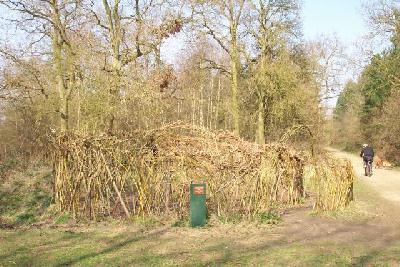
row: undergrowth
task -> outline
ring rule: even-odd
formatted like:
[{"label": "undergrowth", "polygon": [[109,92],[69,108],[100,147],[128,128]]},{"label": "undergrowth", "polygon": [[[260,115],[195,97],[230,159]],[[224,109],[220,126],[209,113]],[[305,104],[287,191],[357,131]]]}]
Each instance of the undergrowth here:
[{"label": "undergrowth", "polygon": [[49,210],[52,200],[52,188],[53,178],[51,169],[41,162],[36,162],[28,166],[24,166],[15,159],[0,163],[0,169],[2,176],[0,176],[1,181],[0,188],[0,225],[16,226],[35,223],[43,219],[42,217],[46,214],[49,215]]}]

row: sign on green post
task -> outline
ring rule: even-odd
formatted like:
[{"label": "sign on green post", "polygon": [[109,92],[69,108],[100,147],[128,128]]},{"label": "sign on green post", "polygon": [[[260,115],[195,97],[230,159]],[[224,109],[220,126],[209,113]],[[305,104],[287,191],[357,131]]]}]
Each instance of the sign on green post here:
[{"label": "sign on green post", "polygon": [[206,183],[196,183],[192,182],[190,186],[190,208],[191,226],[194,227],[200,227],[205,225],[206,223],[207,208],[206,207]]}]

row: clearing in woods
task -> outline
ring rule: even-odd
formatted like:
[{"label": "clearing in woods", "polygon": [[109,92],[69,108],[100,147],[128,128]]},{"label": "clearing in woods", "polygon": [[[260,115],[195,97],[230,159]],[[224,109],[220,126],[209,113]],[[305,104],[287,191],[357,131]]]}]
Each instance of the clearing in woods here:
[{"label": "clearing in woods", "polygon": [[48,228],[35,228],[24,230],[0,230],[0,266],[62,266],[66,265],[113,266],[140,266],[179,265],[194,266],[212,265],[291,266],[400,266],[400,172],[393,170],[374,170],[374,174],[371,178],[362,176],[363,172],[361,159],[348,153],[331,150],[335,155],[351,160],[357,174],[355,185],[355,200],[346,211],[317,216],[313,215],[309,205],[286,211],[282,222],[274,226],[249,224],[219,224],[201,229],[193,229],[185,227],[159,226],[145,226],[141,227],[108,223],[85,226],[61,226],[54,229]]}]

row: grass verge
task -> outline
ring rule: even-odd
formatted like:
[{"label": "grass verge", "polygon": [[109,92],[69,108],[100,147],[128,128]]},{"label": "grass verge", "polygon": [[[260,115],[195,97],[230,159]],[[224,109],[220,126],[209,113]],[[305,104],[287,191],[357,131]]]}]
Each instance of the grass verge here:
[{"label": "grass verge", "polygon": [[[267,236],[261,241],[248,243],[238,239],[236,229],[219,228],[218,231],[227,231],[223,236],[221,232],[218,239],[207,236],[207,230],[164,228],[159,228],[144,232],[139,230],[112,228],[108,227],[104,228],[87,230],[81,229],[66,230],[56,229],[21,231],[0,230],[0,238],[2,245],[0,249],[0,266],[126,266],[175,266],[179,265],[194,266],[235,266],[239,265],[256,266],[395,266],[400,263],[400,244],[390,246],[376,251],[364,245],[354,245],[312,241],[313,242],[281,242]],[[210,232],[215,235],[215,230]]]}]

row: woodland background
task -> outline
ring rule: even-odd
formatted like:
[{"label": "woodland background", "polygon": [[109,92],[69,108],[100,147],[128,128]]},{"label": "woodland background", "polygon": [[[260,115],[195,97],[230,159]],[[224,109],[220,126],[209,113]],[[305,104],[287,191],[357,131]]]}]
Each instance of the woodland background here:
[{"label": "woodland background", "polygon": [[[296,0],[221,1],[116,0],[112,1],[64,0],[29,1],[2,0],[3,26],[14,33],[4,37],[0,50],[2,60],[0,82],[1,115],[0,132],[0,160],[46,157],[51,153],[51,139],[56,135],[67,132],[107,135],[155,128],[178,121],[212,130],[228,130],[245,139],[259,143],[282,142],[308,148],[310,143],[324,146],[330,143],[348,150],[358,149],[362,143],[368,142],[375,146],[383,156],[392,161],[400,162],[399,81],[399,1],[375,1],[365,4],[365,17],[371,26],[371,35],[388,41],[385,51],[371,56],[363,54],[354,59],[344,55],[342,46],[336,38],[321,37],[318,41],[305,41],[302,36],[301,19],[301,2]],[[172,38],[177,42],[185,40],[184,48],[175,64],[169,66],[161,56],[164,44]],[[354,60],[367,57],[367,63],[357,80],[347,82],[341,92],[342,77]],[[326,101],[340,94],[332,115],[326,108]]]}]

